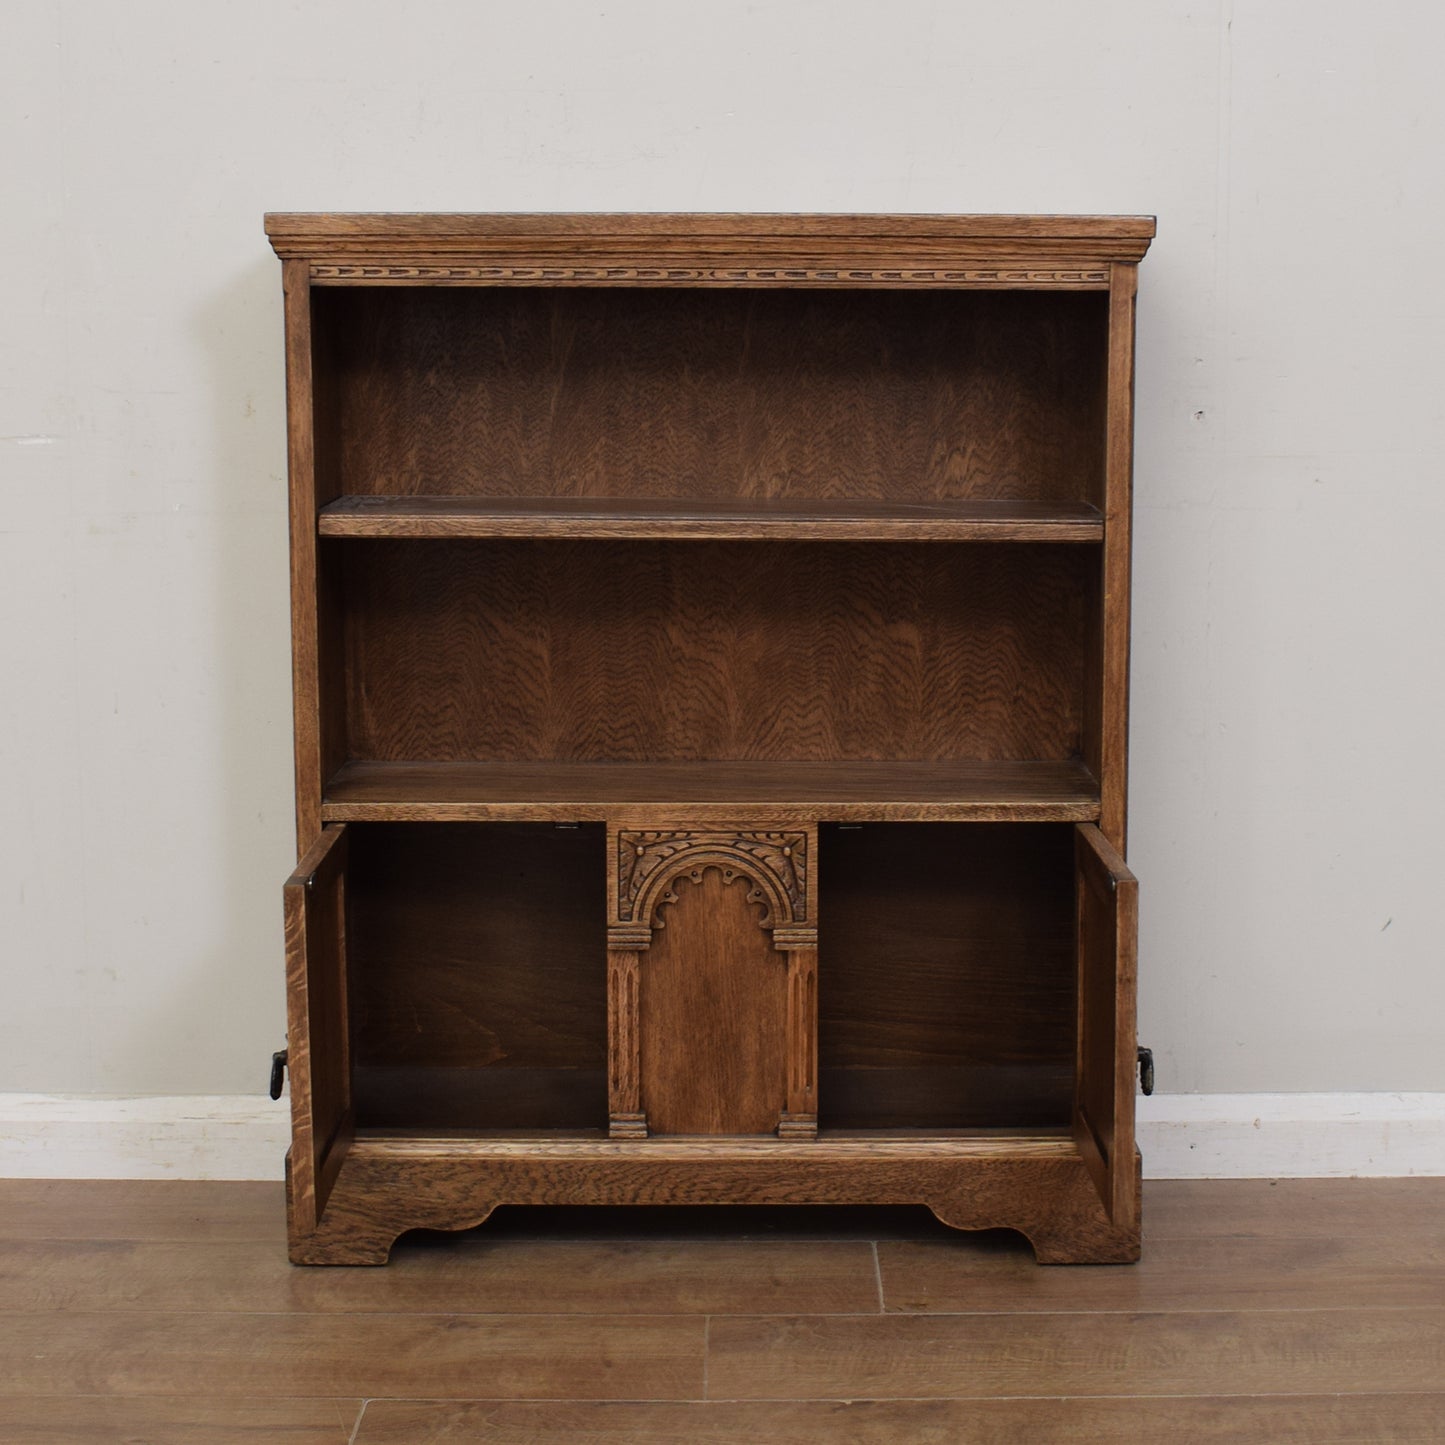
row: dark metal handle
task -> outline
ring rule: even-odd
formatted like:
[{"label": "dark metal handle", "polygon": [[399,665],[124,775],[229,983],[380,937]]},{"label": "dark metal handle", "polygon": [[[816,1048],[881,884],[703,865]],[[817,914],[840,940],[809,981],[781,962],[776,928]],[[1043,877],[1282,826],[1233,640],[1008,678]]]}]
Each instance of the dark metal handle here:
[{"label": "dark metal handle", "polygon": [[1146,1047],[1139,1047],[1137,1051],[1137,1060],[1142,1093],[1147,1096],[1154,1092],[1155,1078],[1154,1062],[1152,1050]]},{"label": "dark metal handle", "polygon": [[272,1100],[278,1100],[281,1096],[285,1073],[287,1069],[289,1049],[283,1049],[272,1054],[269,1087],[269,1095]]}]

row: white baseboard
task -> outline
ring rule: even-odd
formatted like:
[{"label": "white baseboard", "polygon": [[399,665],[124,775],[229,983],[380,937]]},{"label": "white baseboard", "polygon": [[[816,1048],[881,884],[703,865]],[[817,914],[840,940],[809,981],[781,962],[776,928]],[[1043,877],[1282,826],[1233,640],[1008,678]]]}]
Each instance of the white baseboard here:
[{"label": "white baseboard", "polygon": [[0,1094],[0,1178],[281,1179],[290,1129],[289,1101],[249,1096],[178,1096],[111,1098],[33,1094]]},{"label": "white baseboard", "polygon": [[1342,1093],[1159,1095],[1139,1099],[1137,1135],[1146,1178],[1394,1177],[1416,1175],[1445,1176],[1445,1093]]},{"label": "white baseboard", "polygon": [[[1139,1100],[1139,1142],[1148,1178],[1245,1178],[1445,1175],[1445,1093],[1312,1094],[1161,1095]],[[0,1178],[71,1178],[280,1179],[289,1130],[288,1104],[249,1096],[193,1096],[113,1098],[0,1093]]]}]

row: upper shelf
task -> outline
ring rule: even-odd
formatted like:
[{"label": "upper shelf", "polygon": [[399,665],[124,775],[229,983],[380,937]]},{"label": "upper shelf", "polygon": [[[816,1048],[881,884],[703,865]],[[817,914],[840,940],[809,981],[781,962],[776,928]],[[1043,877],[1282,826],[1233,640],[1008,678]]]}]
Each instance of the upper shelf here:
[{"label": "upper shelf", "polygon": [[971,541],[1091,543],[1103,538],[1103,519],[1098,509],[1088,503],[1011,500],[964,500],[924,503],[860,500],[578,498],[574,497],[512,498],[454,496],[344,496],[320,510],[319,534],[332,537],[649,539],[668,540],[738,540]]}]

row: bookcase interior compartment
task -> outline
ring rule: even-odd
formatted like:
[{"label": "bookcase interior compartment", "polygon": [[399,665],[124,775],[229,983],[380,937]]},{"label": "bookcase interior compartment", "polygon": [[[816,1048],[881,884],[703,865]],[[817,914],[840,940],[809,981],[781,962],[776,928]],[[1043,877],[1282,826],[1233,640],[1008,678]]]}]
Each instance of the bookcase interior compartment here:
[{"label": "bookcase interior compartment", "polygon": [[1089,547],[767,542],[364,541],[323,542],[340,584],[346,684],[329,699],[348,761],[668,761],[1067,760],[1082,752],[1087,617],[1096,592],[1098,552]]},{"label": "bookcase interior compartment", "polygon": [[820,1125],[826,1129],[1066,1129],[1070,1124],[1075,1086],[1076,1012],[1074,828],[1055,824],[871,824],[820,829],[820,938],[819,971]]},{"label": "bookcase interior compartment", "polygon": [[362,287],[318,288],[313,294],[317,461],[328,495],[537,497],[881,499],[908,502],[961,498],[1099,502],[1103,493],[1107,299],[1101,292],[971,291]]},{"label": "bookcase interior compartment", "polygon": [[346,940],[353,1103],[357,1130],[601,1130],[606,1124],[606,1023],[602,829],[595,825],[567,828],[548,824],[350,825]]}]

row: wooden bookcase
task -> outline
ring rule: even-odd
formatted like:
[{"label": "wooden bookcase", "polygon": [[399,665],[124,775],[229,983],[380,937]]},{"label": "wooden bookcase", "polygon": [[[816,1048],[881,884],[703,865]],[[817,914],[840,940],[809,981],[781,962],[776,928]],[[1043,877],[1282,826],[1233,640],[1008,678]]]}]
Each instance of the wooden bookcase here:
[{"label": "wooden bookcase", "polygon": [[1124,864],[1134,295],[1152,219],[1037,217],[270,215],[266,229],[284,265],[299,867],[285,887],[293,1143],[287,1159],[291,1257],[301,1263],[383,1263],[401,1231],[474,1226],[499,1204],[923,1203],[951,1226],[1022,1230],[1042,1261],[1127,1261],[1139,1253],[1139,1168],[1134,1136],[1136,883]]}]

